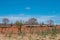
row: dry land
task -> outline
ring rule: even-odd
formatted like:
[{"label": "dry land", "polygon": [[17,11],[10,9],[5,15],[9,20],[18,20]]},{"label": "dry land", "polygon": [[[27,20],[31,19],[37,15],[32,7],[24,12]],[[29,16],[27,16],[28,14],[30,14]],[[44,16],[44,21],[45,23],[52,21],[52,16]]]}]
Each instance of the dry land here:
[{"label": "dry land", "polygon": [[60,29],[56,29],[55,27],[53,28],[49,30],[50,29],[46,30],[42,30],[35,32],[34,32],[31,28],[30,33],[22,32],[14,33],[10,32],[4,33],[0,33],[0,40],[60,40]]},{"label": "dry land", "polygon": [[29,34],[31,33],[27,34],[21,33],[23,34],[17,34],[19,35],[15,34],[0,34],[0,40],[60,40],[60,34],[52,34],[54,35],[48,34],[49,35],[43,34]]}]

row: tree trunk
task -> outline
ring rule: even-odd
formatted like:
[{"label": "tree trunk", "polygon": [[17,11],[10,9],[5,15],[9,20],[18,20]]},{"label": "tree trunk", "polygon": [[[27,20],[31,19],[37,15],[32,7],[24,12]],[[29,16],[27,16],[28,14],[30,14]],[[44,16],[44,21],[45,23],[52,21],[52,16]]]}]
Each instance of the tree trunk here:
[{"label": "tree trunk", "polygon": [[18,27],[18,32],[22,33],[21,32],[21,27],[22,26]]},{"label": "tree trunk", "polygon": [[21,26],[20,24],[19,30],[21,33]]}]

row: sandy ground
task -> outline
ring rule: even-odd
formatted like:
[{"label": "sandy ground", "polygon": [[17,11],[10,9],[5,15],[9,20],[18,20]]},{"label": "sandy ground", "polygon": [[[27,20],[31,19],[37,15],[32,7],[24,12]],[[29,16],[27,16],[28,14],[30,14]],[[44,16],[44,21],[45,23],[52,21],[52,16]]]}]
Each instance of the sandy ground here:
[{"label": "sandy ground", "polygon": [[52,35],[47,35],[46,37],[40,36],[42,35],[33,34],[29,34],[23,35],[25,34],[21,35],[12,34],[12,36],[10,35],[11,36],[7,35],[7,36],[4,34],[0,34],[0,40],[60,40],[60,34],[56,34],[58,35],[55,37],[50,36]]}]

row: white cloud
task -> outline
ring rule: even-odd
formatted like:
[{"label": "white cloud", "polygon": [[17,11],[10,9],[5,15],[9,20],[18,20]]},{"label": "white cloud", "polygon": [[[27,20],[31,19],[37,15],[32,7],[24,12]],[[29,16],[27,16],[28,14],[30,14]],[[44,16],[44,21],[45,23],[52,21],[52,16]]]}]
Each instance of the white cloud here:
[{"label": "white cloud", "polygon": [[56,16],[39,16],[41,17],[37,18],[39,22],[45,22],[46,24],[47,20],[49,20],[55,17]]},{"label": "white cloud", "polygon": [[0,16],[0,21],[1,23],[3,18],[7,18],[11,21],[9,22],[14,22],[18,20],[22,20],[27,21],[28,18],[29,20],[30,16],[22,14],[18,14],[20,15],[12,15],[4,16]]},{"label": "white cloud", "polygon": [[56,23],[59,19],[60,21],[60,18],[57,16],[34,16],[28,15],[21,14],[17,15],[12,15],[4,16],[0,16],[0,21],[1,23],[3,18],[7,18],[11,21],[9,22],[15,22],[17,20],[22,20],[27,21],[28,19],[33,17],[37,19],[39,23],[41,22],[45,22],[46,24],[47,20],[53,19],[51,20],[54,20]]}]

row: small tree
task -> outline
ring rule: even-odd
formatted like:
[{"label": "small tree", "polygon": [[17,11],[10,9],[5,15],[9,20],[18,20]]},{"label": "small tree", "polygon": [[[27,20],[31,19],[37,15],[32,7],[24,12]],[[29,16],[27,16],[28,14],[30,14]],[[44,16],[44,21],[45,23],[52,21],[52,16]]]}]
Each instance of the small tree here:
[{"label": "small tree", "polygon": [[31,25],[37,25],[38,24],[37,19],[33,18],[30,18],[26,23],[26,24]]},{"label": "small tree", "polygon": [[[4,25],[4,27],[6,27],[9,21],[9,19],[5,18],[4,17],[2,21]],[[1,32],[4,33],[3,31]],[[3,30],[3,28],[1,29]]]},{"label": "small tree", "polygon": [[12,21],[10,25],[11,25],[12,28],[13,25]]},{"label": "small tree", "polygon": [[21,19],[20,21],[16,21],[16,25],[18,26],[18,31],[21,32],[21,26],[23,25],[23,21]]},{"label": "small tree", "polygon": [[6,26],[8,24],[9,20],[10,19],[4,18],[3,19],[3,24]]},{"label": "small tree", "polygon": [[52,20],[48,20],[48,26],[51,27],[54,25],[54,21]]},{"label": "small tree", "polygon": [[33,25],[37,25],[38,23],[36,18],[30,18],[25,24],[31,25],[29,26],[30,28],[30,32],[33,33],[32,31],[34,26],[30,26]]}]

